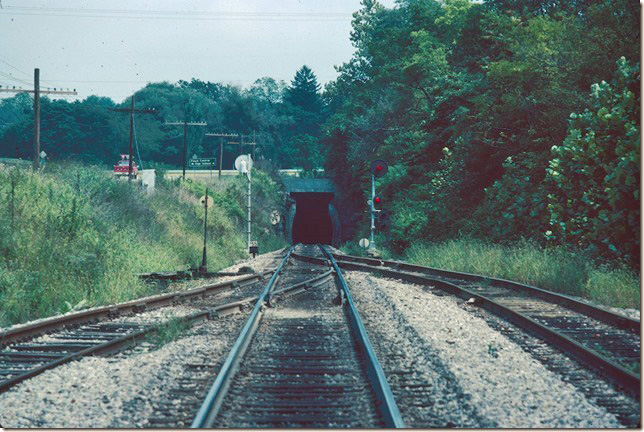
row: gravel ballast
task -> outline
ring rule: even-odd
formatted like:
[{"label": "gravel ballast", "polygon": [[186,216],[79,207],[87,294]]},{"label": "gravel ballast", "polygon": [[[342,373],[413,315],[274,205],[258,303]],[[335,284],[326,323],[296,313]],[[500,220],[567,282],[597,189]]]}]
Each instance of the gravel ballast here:
[{"label": "gravel ballast", "polygon": [[7,428],[124,428],[149,426],[148,419],[159,415],[158,404],[166,401],[168,390],[178,386],[187,364],[202,363],[208,364],[220,362],[230,349],[229,345],[245,321],[246,314],[235,314],[201,324],[191,330],[188,336],[167,344],[155,351],[150,344],[144,344],[112,357],[87,357],[46,372],[17,386],[10,391],[0,394],[0,423]]},{"label": "gravel ballast", "polygon": [[[346,278],[365,320],[380,321],[380,333],[386,325],[392,334],[390,340],[395,341],[399,326],[381,318],[389,307],[388,301],[418,335],[467,395],[481,417],[501,428],[610,428],[621,427],[617,419],[603,408],[594,405],[572,385],[563,381],[502,334],[489,327],[485,321],[463,310],[454,298],[437,296],[424,291],[422,287],[388,279],[378,278],[359,272],[345,272]],[[414,351],[405,354],[413,359]],[[424,362],[416,362],[419,367]]]},{"label": "gravel ballast", "polygon": [[[189,331],[187,337],[167,344],[156,351],[152,345],[145,343],[111,357],[88,357],[55,368],[22,383],[0,395],[0,423],[4,427],[16,428],[35,427],[62,428],[114,428],[155,426],[148,423],[148,419],[158,417],[163,409],[156,406],[155,401],[167,408],[167,392],[173,388],[181,387],[180,378],[189,374],[182,369],[191,364],[213,364],[226,354],[245,320],[245,314],[235,314],[198,325]],[[218,293],[212,298],[165,307],[133,315],[109,320],[114,323],[125,322],[147,325],[155,325],[202,310],[209,305],[225,303],[254,294],[262,289],[257,285]],[[249,267],[252,272],[261,272],[275,268],[283,255],[281,251],[275,251],[236,264],[222,271],[236,272],[243,267]],[[173,284],[172,290],[180,291],[211,283],[217,283],[238,277],[223,277],[206,280],[196,280]],[[34,342],[54,340],[48,334],[35,339]],[[32,323],[25,323],[13,327],[28,325]]]}]

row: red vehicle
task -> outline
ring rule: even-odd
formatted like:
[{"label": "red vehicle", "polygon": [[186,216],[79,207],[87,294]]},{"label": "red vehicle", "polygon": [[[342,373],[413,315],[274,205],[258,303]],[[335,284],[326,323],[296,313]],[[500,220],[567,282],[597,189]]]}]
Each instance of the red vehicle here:
[{"label": "red vehicle", "polygon": [[[114,174],[117,176],[127,176],[129,171],[129,156],[126,154],[121,154],[121,159],[114,167]],[[136,162],[132,161],[132,174],[135,179],[137,175],[137,169]]]}]

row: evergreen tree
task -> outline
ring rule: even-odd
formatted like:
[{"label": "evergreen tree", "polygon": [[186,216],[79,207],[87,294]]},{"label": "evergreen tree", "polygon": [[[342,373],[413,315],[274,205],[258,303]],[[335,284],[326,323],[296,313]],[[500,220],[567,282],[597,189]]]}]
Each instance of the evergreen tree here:
[{"label": "evergreen tree", "polygon": [[286,90],[286,101],[292,105],[306,111],[316,113],[320,112],[321,108],[320,86],[314,73],[308,66],[305,65],[296,72],[295,76],[290,85]]}]

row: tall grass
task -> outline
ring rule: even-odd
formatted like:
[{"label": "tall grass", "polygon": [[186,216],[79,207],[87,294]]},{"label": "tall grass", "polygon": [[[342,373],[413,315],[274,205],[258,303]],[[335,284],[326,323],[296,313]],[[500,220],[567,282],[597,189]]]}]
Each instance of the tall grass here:
[{"label": "tall grass", "polygon": [[605,305],[626,308],[640,308],[640,278],[626,267],[620,266],[613,268],[596,266],[583,254],[562,248],[542,249],[528,242],[508,246],[488,243],[472,239],[458,239],[439,243],[418,244],[409,248],[402,259],[416,264],[445,269],[479,274],[488,276],[508,279],[571,295],[580,296]]},{"label": "tall grass", "polygon": [[[136,184],[116,179],[100,168],[71,164],[49,164],[44,174],[0,165],[0,327],[65,312],[71,309],[122,301],[150,294],[152,289],[138,280],[136,273],[169,270],[179,270],[198,267],[201,261],[203,242],[203,208],[198,201],[200,187],[162,181],[154,194],[146,195]],[[226,203],[209,209],[208,222],[208,269],[214,272],[247,256],[243,223],[239,216],[243,197],[227,185],[218,197]],[[263,197],[266,207],[280,200],[276,192]],[[278,247],[280,241],[269,231],[265,243]],[[258,231],[264,232],[267,226],[257,226]]]}]

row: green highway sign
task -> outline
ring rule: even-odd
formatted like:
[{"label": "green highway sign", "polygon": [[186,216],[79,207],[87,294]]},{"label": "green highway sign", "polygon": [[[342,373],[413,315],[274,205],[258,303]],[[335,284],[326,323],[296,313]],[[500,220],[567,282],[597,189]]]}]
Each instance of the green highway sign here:
[{"label": "green highway sign", "polygon": [[216,165],[216,158],[198,158],[194,156],[193,157],[189,159],[188,163],[190,168],[214,168]]}]

